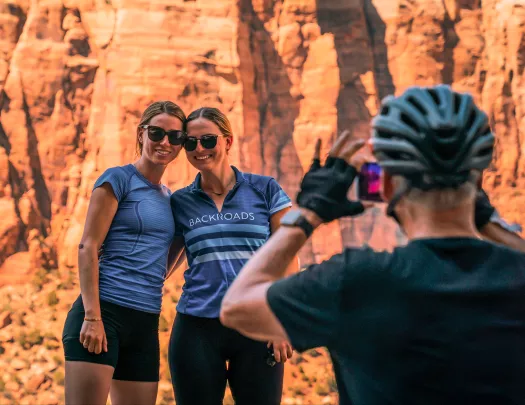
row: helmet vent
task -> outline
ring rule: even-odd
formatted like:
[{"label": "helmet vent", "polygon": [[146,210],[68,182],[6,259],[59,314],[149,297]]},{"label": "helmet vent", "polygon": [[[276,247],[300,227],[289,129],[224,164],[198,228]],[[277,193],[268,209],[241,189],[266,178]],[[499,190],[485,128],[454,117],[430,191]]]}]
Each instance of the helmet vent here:
[{"label": "helmet vent", "polygon": [[419,129],[417,125],[409,116],[404,113],[401,113],[400,116],[401,121],[410,127],[416,132],[419,132]]},{"label": "helmet vent", "polygon": [[381,130],[377,130],[377,137],[386,139],[390,139],[394,138],[394,134]]},{"label": "helmet vent", "polygon": [[443,141],[447,143],[450,141],[456,141],[457,139],[457,132],[458,131],[453,128],[442,128],[435,130],[436,137],[436,141]]},{"label": "helmet vent", "polygon": [[474,109],[472,109],[470,113],[468,121],[465,127],[467,130],[471,128],[476,118],[476,110]]},{"label": "helmet vent", "polygon": [[459,94],[455,93],[454,96],[454,113],[457,114],[459,113],[461,101],[461,98]]},{"label": "helmet vent", "polygon": [[410,103],[420,112],[425,115],[428,113],[426,111],[419,102],[413,97],[408,97],[407,100]]},{"label": "helmet vent", "polygon": [[439,105],[441,104],[438,96],[435,90],[434,89],[430,89],[428,90],[427,90],[429,94],[437,105]]},{"label": "helmet vent", "polygon": [[390,110],[390,107],[386,105],[382,107],[380,114],[383,115],[388,115]]},{"label": "helmet vent", "polygon": [[487,147],[482,149],[479,153],[478,155],[481,156],[489,156],[491,155],[493,151],[493,147],[491,146],[487,146]]}]

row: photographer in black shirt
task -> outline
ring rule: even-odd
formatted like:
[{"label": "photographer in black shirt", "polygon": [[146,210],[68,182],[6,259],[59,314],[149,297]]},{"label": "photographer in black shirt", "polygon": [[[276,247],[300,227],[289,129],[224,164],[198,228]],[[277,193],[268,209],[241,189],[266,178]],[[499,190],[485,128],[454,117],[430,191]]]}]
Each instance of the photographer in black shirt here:
[{"label": "photographer in black shirt", "polygon": [[222,303],[221,322],[251,338],[263,341],[288,339],[298,352],[321,346],[327,347],[334,362],[341,404],[365,405],[386,404],[413,405],[452,404],[525,404],[525,258],[523,240],[499,221],[486,195],[477,193],[481,172],[491,163],[494,141],[486,114],[477,108],[470,95],[454,92],[447,86],[409,88],[400,96],[383,99],[380,113],[372,122],[373,132],[371,142],[374,154],[384,173],[382,180],[383,196],[388,203],[387,213],[399,222],[409,240],[408,244],[388,252],[377,252],[367,248],[350,248],[293,276],[283,278],[286,267],[316,227],[340,217],[358,215],[366,209],[361,202],[347,200],[347,192],[358,172],[350,162],[363,142],[352,142],[348,134],[341,136],[334,145],[323,167],[317,158],[303,180],[297,201],[300,208],[282,219],[282,226],[249,261],[231,286]]}]

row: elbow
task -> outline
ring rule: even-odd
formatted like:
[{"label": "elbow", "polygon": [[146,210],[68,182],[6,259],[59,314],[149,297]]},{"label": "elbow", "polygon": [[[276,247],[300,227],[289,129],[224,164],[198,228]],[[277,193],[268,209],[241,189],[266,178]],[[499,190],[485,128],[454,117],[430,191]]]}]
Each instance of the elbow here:
[{"label": "elbow", "polygon": [[241,308],[239,304],[235,304],[225,298],[221,306],[220,313],[219,318],[220,316],[220,322],[226,327],[232,329],[238,330],[240,326],[238,321],[243,318],[238,315],[241,313]]},{"label": "elbow", "polygon": [[79,250],[84,251],[97,250],[97,244],[90,240],[86,240],[88,241],[81,241],[79,244]]},{"label": "elbow", "polygon": [[81,261],[84,258],[90,257],[94,254],[98,254],[99,246],[95,241],[88,239],[84,240],[81,240],[78,247],[78,256]]}]

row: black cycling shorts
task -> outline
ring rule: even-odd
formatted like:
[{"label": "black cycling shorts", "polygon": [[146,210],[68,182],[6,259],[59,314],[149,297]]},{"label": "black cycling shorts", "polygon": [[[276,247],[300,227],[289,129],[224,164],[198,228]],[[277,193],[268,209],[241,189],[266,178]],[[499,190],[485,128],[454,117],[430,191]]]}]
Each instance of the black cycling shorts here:
[{"label": "black cycling shorts", "polygon": [[272,367],[267,362],[267,343],[250,339],[233,330],[223,326],[217,318],[210,319],[177,313],[170,339],[169,354],[169,363],[176,405],[222,405],[227,383],[228,382],[236,405],[280,405],[283,386],[284,363],[277,363]]},{"label": "black cycling shorts", "polygon": [[154,382],[159,382],[160,353],[159,340],[159,314],[144,312],[100,300],[101,312],[108,345],[108,351],[99,354],[91,353],[80,343],[80,333],[85,314],[81,296],[79,296],[68,313],[65,323],[62,337],[66,361],[80,361],[108,365],[115,368],[113,379],[129,381]]}]

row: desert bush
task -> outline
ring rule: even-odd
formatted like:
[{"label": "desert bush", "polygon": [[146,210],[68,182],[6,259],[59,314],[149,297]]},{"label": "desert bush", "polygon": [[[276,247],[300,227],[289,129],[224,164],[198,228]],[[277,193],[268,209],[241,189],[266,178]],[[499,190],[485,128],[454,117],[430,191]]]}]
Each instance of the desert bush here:
[{"label": "desert bush", "polygon": [[315,387],[314,389],[316,394],[320,396],[324,396],[328,395],[331,391],[329,386],[327,382],[323,383],[319,382],[315,385]]},{"label": "desert bush", "polygon": [[304,362],[308,362],[307,361],[300,353],[295,353],[290,360],[292,364],[297,365],[298,365]]},{"label": "desert bush", "polygon": [[53,306],[57,305],[59,301],[55,290],[54,290],[50,292],[47,297],[47,303],[49,306]]},{"label": "desert bush", "polygon": [[335,392],[339,391],[337,389],[337,385],[336,380],[334,376],[330,376],[327,381],[330,391],[335,393]]},{"label": "desert bush", "polygon": [[167,332],[169,329],[169,325],[164,315],[160,315],[159,324],[159,331],[162,332]]},{"label": "desert bush", "polygon": [[315,358],[323,355],[322,354],[320,351],[319,351],[315,349],[312,349],[307,352],[311,357]]},{"label": "desert bush", "polygon": [[61,369],[57,369],[53,375],[53,379],[58,385],[62,386],[64,383],[65,376],[63,371]]},{"label": "desert bush", "polygon": [[27,350],[33,346],[42,344],[43,340],[43,337],[40,331],[36,329],[34,329],[28,333],[24,331],[21,332],[18,337],[17,340],[20,346]]},{"label": "desert bush", "polygon": [[34,288],[38,291],[40,291],[44,285],[48,280],[48,272],[43,268],[39,268],[41,269],[38,269],[34,276],[32,280],[32,284]]},{"label": "desert bush", "polygon": [[59,366],[63,364],[64,360],[63,357],[57,354],[54,354],[52,358]]},{"label": "desert bush", "polygon": [[304,396],[304,392],[302,391],[302,387],[298,385],[292,387],[292,394],[295,396]]}]

